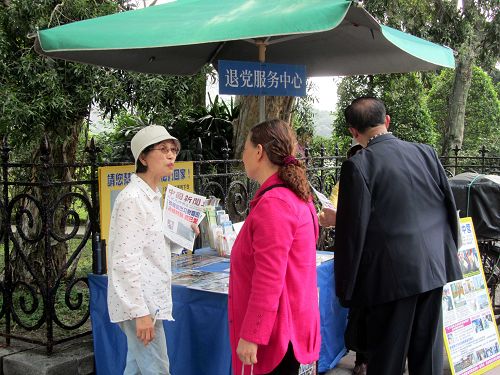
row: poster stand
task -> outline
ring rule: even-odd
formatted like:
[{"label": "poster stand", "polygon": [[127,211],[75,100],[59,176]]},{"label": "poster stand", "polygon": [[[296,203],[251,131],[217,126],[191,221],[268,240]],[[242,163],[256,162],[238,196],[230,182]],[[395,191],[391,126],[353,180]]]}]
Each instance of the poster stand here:
[{"label": "poster stand", "polygon": [[485,277],[473,224],[471,217],[460,219],[460,228],[462,240],[462,244],[458,251],[460,265],[463,275],[462,279],[444,285],[442,298],[443,316],[444,340],[450,366],[453,375],[475,375],[482,374],[500,365],[500,340],[498,331]]}]

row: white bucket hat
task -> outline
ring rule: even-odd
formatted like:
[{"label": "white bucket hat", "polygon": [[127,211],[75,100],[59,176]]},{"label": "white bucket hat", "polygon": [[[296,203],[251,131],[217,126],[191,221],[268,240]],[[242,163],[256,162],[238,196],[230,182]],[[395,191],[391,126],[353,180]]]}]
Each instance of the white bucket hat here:
[{"label": "white bucket hat", "polygon": [[176,144],[179,149],[180,147],[180,143],[177,138],[171,136],[167,130],[162,126],[154,125],[150,125],[143,128],[135,134],[131,141],[131,150],[135,160],[136,165],[137,163],[138,157],[145,148],[153,144],[166,140],[173,140]]}]

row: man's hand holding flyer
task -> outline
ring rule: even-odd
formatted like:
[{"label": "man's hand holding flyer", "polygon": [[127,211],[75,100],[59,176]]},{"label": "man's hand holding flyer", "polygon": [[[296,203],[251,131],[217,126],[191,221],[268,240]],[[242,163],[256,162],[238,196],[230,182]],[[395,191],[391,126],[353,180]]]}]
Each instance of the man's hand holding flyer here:
[{"label": "man's hand holding flyer", "polygon": [[323,194],[317,190],[311,185],[310,186],[313,191],[322,205],[322,209],[318,217],[319,219],[319,224],[324,227],[330,227],[335,226],[336,222],[336,209],[332,202]]},{"label": "man's hand holding flyer", "polygon": [[167,238],[187,249],[193,249],[195,234],[192,228],[192,224],[198,225],[204,219],[204,207],[206,198],[202,196],[182,190],[169,184],[166,189],[163,213],[164,233]]},{"label": "man's hand holding flyer", "polygon": [[317,190],[310,184],[310,186],[313,191],[317,197],[320,202],[322,206],[322,208],[326,208],[330,209],[335,210],[335,208],[332,202],[323,194]]}]

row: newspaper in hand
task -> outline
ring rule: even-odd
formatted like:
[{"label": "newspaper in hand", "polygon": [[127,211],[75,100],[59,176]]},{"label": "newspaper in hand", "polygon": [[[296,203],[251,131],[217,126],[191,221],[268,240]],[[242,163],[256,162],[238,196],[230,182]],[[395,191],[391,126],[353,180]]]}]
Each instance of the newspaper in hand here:
[{"label": "newspaper in hand", "polygon": [[163,223],[164,233],[167,238],[187,249],[193,249],[195,234],[191,226],[193,223],[197,225],[202,221],[205,215],[203,211],[206,199],[205,197],[193,193],[187,192],[169,184],[166,189],[163,212]]},{"label": "newspaper in hand", "polygon": [[335,208],[332,202],[323,194],[317,190],[311,185],[310,184],[311,188],[317,197],[320,202],[322,206],[322,208],[328,208],[334,210],[335,210]]}]

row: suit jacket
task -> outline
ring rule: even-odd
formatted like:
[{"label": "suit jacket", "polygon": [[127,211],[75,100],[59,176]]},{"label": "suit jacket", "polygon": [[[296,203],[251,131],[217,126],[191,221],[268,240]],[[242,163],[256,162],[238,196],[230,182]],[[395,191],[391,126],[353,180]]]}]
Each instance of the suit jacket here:
[{"label": "suit jacket", "polygon": [[389,133],[376,138],[364,149],[343,163],[341,170],[335,245],[335,274],[337,295],[344,306],[371,306],[415,295],[437,288],[462,277],[457,254],[457,219],[455,203],[446,175],[434,150],[426,145],[401,141]]},{"label": "suit jacket", "polygon": [[[276,187],[271,190],[265,190],[274,185],[283,183],[275,173],[265,181],[259,189],[250,204],[250,212],[233,246],[231,254],[228,305],[229,332],[232,352],[233,375],[240,375],[242,366],[236,354],[237,345],[240,338],[259,344],[257,355],[258,363],[254,365],[254,374],[269,373],[280,363],[288,348],[288,343],[292,341],[295,358],[302,363],[311,363],[319,358],[320,342],[320,325],[316,265],[316,243],[318,231],[317,215],[312,202],[305,202],[289,189],[285,187]],[[249,374],[250,370],[248,365],[245,373]]]}]

